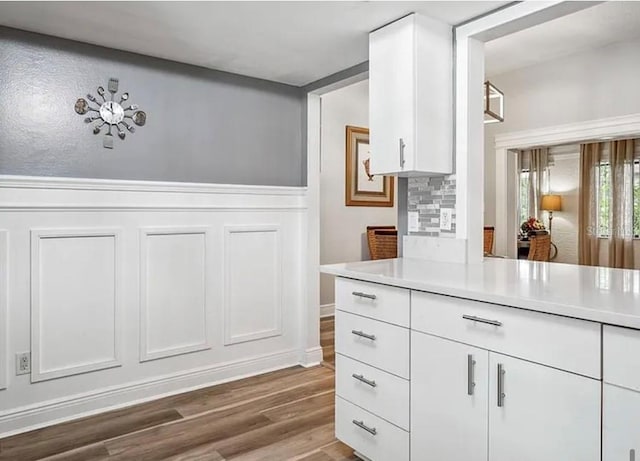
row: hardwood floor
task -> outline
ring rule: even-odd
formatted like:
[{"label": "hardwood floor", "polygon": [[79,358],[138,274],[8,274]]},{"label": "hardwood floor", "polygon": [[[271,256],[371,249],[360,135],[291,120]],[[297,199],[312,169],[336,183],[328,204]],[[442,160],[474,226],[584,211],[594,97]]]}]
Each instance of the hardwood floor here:
[{"label": "hardwood floor", "polygon": [[109,461],[124,460],[147,461],[285,461],[344,461],[357,459],[350,448],[336,440],[334,436],[334,372],[330,365],[334,363],[333,340],[333,319],[322,319],[323,350],[327,346],[325,355],[327,365],[308,369],[295,367],[203,389],[6,438],[0,440],[0,460],[23,461],[41,460],[54,461]]},{"label": "hardwood floor", "polygon": [[335,343],[334,339],[335,335],[335,327],[334,316],[321,318],[320,323],[320,341],[323,352],[324,365],[335,370]]}]

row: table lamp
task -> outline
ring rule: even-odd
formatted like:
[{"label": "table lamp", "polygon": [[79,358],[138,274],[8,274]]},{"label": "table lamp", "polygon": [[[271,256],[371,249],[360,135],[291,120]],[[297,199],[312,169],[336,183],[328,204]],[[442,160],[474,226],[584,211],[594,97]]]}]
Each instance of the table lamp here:
[{"label": "table lamp", "polygon": [[548,212],[549,216],[549,234],[551,234],[552,227],[553,211],[561,211],[561,195],[543,195],[541,199],[541,209]]}]

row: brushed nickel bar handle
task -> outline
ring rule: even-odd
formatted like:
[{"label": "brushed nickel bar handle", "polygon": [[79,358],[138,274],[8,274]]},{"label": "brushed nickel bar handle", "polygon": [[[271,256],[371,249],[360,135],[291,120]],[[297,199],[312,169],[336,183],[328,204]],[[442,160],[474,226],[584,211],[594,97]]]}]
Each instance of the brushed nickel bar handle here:
[{"label": "brushed nickel bar handle", "polygon": [[376,336],[375,335],[367,334],[360,330],[352,330],[352,334],[374,341],[376,340]]},{"label": "brushed nickel bar handle", "polygon": [[352,291],[352,295],[362,298],[365,298],[373,300],[377,299],[376,295],[372,294],[369,294],[361,292],[354,291],[353,293]]},{"label": "brushed nickel bar handle", "polygon": [[354,373],[353,375],[352,373],[352,377],[359,381],[364,383],[372,387],[377,387],[377,383],[375,381],[365,378],[362,374],[358,374]]},{"label": "brushed nickel bar handle", "polygon": [[504,398],[507,396],[504,392],[504,378],[505,372],[503,364],[497,364],[497,406],[500,407],[504,407]]},{"label": "brushed nickel bar handle", "polygon": [[365,422],[363,421],[359,421],[354,419],[352,422],[357,426],[364,430],[373,435],[377,435],[377,431],[376,428],[372,428],[363,423]]},{"label": "brushed nickel bar handle", "polygon": [[406,146],[406,144],[404,142],[403,138],[399,138],[399,145],[400,163],[400,167],[403,168],[405,163],[405,159],[404,150]]},{"label": "brushed nickel bar handle", "polygon": [[636,451],[635,449],[631,449],[630,452],[630,461],[636,461]]},{"label": "brushed nickel bar handle", "polygon": [[467,359],[468,357],[467,364],[467,375],[468,379],[467,394],[471,397],[474,393],[475,384],[474,375],[474,370],[476,362],[473,358],[473,354],[468,354]]},{"label": "brushed nickel bar handle", "polygon": [[469,315],[463,315],[462,317],[463,319],[472,321],[491,325],[500,327],[501,325],[502,327],[502,322],[495,320],[485,319],[480,317]]}]

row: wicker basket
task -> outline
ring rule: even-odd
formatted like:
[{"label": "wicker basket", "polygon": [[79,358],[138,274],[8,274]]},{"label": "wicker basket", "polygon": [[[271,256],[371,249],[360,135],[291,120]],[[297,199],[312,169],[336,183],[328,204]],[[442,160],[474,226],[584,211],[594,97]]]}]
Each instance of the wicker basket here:
[{"label": "wicker basket", "polygon": [[367,226],[367,237],[371,260],[397,258],[397,231],[394,226]]}]

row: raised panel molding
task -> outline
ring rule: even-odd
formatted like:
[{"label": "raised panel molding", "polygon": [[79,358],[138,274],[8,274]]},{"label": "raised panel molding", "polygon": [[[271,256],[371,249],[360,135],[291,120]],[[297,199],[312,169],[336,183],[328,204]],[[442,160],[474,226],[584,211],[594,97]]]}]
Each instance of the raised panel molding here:
[{"label": "raised panel molding", "polygon": [[210,349],[209,304],[207,290],[210,271],[210,256],[208,252],[209,229],[205,227],[163,227],[159,228],[141,228],[140,233],[140,306],[141,312],[140,335],[140,362]]},{"label": "raised panel molding", "polygon": [[225,226],[225,257],[224,272],[225,276],[224,303],[224,344],[229,345],[282,335],[282,284],[283,280],[282,269],[282,253],[280,229],[279,225],[242,225],[240,226]]},{"label": "raised panel molding", "polygon": [[32,368],[31,381],[36,382],[110,368],[121,365],[121,335],[122,331],[121,292],[121,229],[88,228],[84,229],[31,229],[31,318]]},{"label": "raised panel molding", "polygon": [[0,390],[6,389],[8,385],[7,381],[8,373],[8,334],[7,319],[8,297],[8,231],[0,229]]}]

